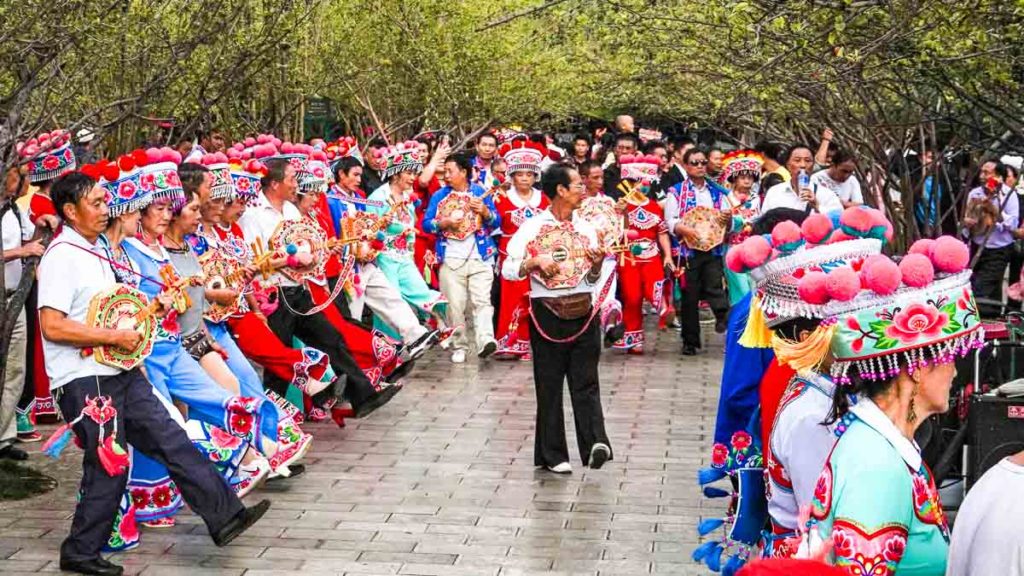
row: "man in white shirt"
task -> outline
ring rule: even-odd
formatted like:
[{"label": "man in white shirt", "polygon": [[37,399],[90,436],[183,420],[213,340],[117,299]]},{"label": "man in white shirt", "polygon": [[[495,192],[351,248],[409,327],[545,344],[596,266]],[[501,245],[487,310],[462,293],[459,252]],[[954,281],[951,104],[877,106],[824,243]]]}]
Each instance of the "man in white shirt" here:
[{"label": "man in white shirt", "polygon": [[1024,452],[1019,452],[1002,460],[989,469],[970,490],[959,508],[951,539],[947,564],[946,576],[1024,576],[1024,534],[1020,529],[1020,519],[1024,513],[1024,501],[1018,496],[1024,492]]},{"label": "man in white shirt", "polygon": [[[402,388],[398,384],[375,386],[357,363],[344,336],[326,317],[323,312],[305,315],[292,312],[312,310],[315,305],[309,290],[284,274],[278,273],[272,279],[279,287],[279,299],[283,300],[268,318],[268,325],[282,342],[291,342],[296,335],[305,343],[326,353],[336,374],[346,376],[343,394],[350,402],[357,418],[364,417],[389,401]],[[258,242],[265,245],[280,223],[287,220],[298,220],[303,217],[292,201],[297,196],[298,184],[296,170],[286,159],[274,158],[266,162],[268,172],[262,182],[262,192],[257,198],[254,206],[249,207],[238,222],[248,243]],[[343,393],[330,387],[311,398],[318,407],[331,408]],[[266,384],[284,398],[287,382],[268,379]],[[295,267],[310,264],[306,261],[291,261]],[[299,259],[300,253],[290,258]]]},{"label": "man in white shirt", "polygon": [[[19,168],[10,168],[6,174],[3,200],[0,206],[0,228],[2,235],[4,262],[4,303],[8,302],[13,296],[22,278],[23,259],[42,256],[43,246],[40,241],[29,241],[34,233],[34,227],[15,203],[15,199],[27,183],[26,177]],[[14,445],[17,438],[16,407],[25,387],[26,321],[24,307],[18,312],[10,339],[3,388],[3,397],[0,406],[0,459],[27,460],[28,453]]]},{"label": "man in white shirt", "polygon": [[789,149],[785,157],[786,168],[792,177],[791,181],[777,184],[768,189],[762,202],[762,213],[781,207],[802,210],[811,210],[823,213],[843,210],[843,206],[839,199],[833,192],[824,186],[810,187],[797,191],[799,185],[800,171],[810,175],[814,162],[812,152],[807,146],[797,145]]},{"label": "man in white shirt", "polygon": [[101,437],[111,438],[120,446],[129,445],[165,466],[192,510],[202,517],[216,545],[225,546],[259,519],[271,505],[268,500],[246,509],[212,464],[193,445],[182,426],[174,420],[139,368],[127,371],[97,362],[94,355],[82,351],[103,345],[133,351],[143,338],[135,329],[113,329],[85,324],[92,298],[115,285],[116,278],[99,240],[109,221],[105,190],[85,174],[74,172],[57,179],[51,193],[57,213],[65,219],[62,231],[51,243],[38,266],[38,305],[46,368],[52,392],[65,422],[75,422],[72,428],[84,450],[82,483],[70,533],[61,546],[60,569],[79,573],[117,576],[124,571],[99,555],[107,540],[128,480],[126,471],[109,474],[98,458]]},{"label": "man in white shirt", "polygon": [[860,183],[855,175],[857,167],[855,158],[848,150],[840,149],[835,152],[830,167],[812,174],[810,178],[810,183],[813,191],[823,187],[832,191],[840,201],[844,208],[864,204]]},{"label": "man in white shirt", "polygon": [[[534,463],[552,472],[566,475],[572,471],[565,437],[563,407],[563,384],[567,378],[576,426],[577,442],[583,464],[597,470],[612,457],[601,405],[598,372],[600,345],[592,292],[607,290],[608,284],[599,286],[601,267],[606,253],[598,247],[596,231],[583,220],[574,218],[574,212],[584,197],[585,187],[577,170],[561,165],[554,165],[544,174],[541,188],[551,201],[550,208],[526,221],[510,239],[501,272],[505,278],[514,281],[530,277],[530,335],[537,403]],[[539,235],[560,229],[569,229],[580,243],[565,247],[572,251],[563,262],[590,267],[581,274],[565,274],[565,265],[556,261],[554,252],[548,253],[534,242]]]}]

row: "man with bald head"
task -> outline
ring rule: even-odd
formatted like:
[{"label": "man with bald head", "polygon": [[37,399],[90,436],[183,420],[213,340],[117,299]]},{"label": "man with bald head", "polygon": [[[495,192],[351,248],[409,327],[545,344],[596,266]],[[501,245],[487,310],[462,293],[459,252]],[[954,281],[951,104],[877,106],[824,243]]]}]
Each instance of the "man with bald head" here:
[{"label": "man with bald head", "polygon": [[615,128],[617,133],[635,133],[635,127],[634,118],[630,115],[623,114],[616,117],[615,122]]}]

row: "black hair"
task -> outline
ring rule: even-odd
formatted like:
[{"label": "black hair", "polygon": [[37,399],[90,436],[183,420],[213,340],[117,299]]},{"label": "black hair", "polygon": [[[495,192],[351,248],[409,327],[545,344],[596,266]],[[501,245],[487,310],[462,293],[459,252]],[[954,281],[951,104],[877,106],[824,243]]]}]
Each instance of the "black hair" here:
[{"label": "black hair", "polygon": [[686,146],[695,144],[694,140],[687,136],[677,136],[671,140],[674,149],[678,150]]},{"label": "black hair", "polygon": [[683,164],[688,163],[691,157],[696,154],[701,154],[707,157],[707,152],[704,147],[700,146],[696,146],[687,150],[684,154],[682,158]]},{"label": "black hair", "polygon": [[616,135],[614,142],[616,145],[620,142],[627,141],[631,141],[635,147],[639,148],[639,141],[636,135],[630,132],[623,132]]},{"label": "black hair", "polygon": [[378,136],[369,140],[368,145],[369,148],[383,148],[387,147],[387,143],[382,137]]},{"label": "black hair", "polygon": [[821,323],[820,319],[798,317],[786,321],[774,327],[772,330],[788,340],[796,342],[800,340],[800,334],[805,331],[810,332],[816,329]]},{"label": "black hair", "polygon": [[1009,176],[1011,171],[1015,177],[1019,178],[1020,174],[1020,170],[1014,166],[1005,163],[1006,176],[1005,174],[1004,178]]},{"label": "black hair", "polygon": [[558,186],[562,186],[568,188],[571,184],[571,179],[570,172],[575,170],[574,168],[562,165],[556,164],[549,167],[542,176],[541,183],[541,188],[544,194],[550,199],[554,199],[557,195]]},{"label": "black hair", "polygon": [[491,138],[494,142],[496,146],[498,142],[497,136],[494,133],[490,132],[484,132],[477,137],[476,142],[478,144],[485,138]]},{"label": "black hair", "polygon": [[789,208],[780,207],[772,209],[762,214],[753,222],[751,233],[754,235],[770,234],[778,223],[785,221],[792,221],[800,225],[808,215],[805,211]]},{"label": "black hair", "polygon": [[[847,374],[849,382],[841,385],[837,384],[833,393],[831,410],[822,424],[827,426],[835,423],[848,413],[850,408],[850,396],[855,395],[872,399],[885,392],[893,385],[894,379],[870,379],[862,378],[856,369],[850,369]],[[896,360],[900,369],[904,363],[898,355]]]},{"label": "black hair", "polygon": [[453,163],[466,173],[467,180],[471,181],[473,176],[473,171],[474,165],[469,155],[462,153],[457,153],[447,157],[444,163]]},{"label": "black hair", "polygon": [[782,156],[785,151],[784,148],[780,143],[768,141],[760,141],[755,145],[754,150],[767,158],[779,163],[782,163]]},{"label": "black hair", "polygon": [[348,175],[354,167],[363,167],[362,163],[357,158],[350,156],[345,156],[333,164],[333,173],[335,180],[339,180],[342,173]]},{"label": "black hair", "polygon": [[286,168],[290,165],[286,159],[278,158],[266,160],[265,164],[267,171],[266,175],[261,180],[261,186],[265,189],[273,183],[283,182],[286,174]]},{"label": "black hair", "polygon": [[65,174],[56,179],[51,189],[50,195],[58,216],[62,219],[64,218],[63,207],[67,204],[75,204],[88,194],[97,184],[97,181],[79,171],[74,171]]},{"label": "black hair", "polygon": [[643,148],[643,152],[646,154],[651,154],[655,149],[659,148],[663,148],[667,150],[667,146],[665,142],[661,140],[653,140],[646,143]]},{"label": "black hair", "polygon": [[785,153],[783,157],[783,164],[788,163],[791,159],[795,151],[801,149],[805,149],[809,151],[813,154],[812,150],[809,145],[797,143],[790,147]]},{"label": "black hair", "polygon": [[199,199],[198,189],[190,190],[186,188],[184,191],[184,200],[177,199],[171,203],[172,211],[172,217],[177,218],[181,213],[185,206],[187,206],[194,198]]},{"label": "black hair", "polygon": [[592,145],[592,141],[590,137],[586,134],[582,133],[577,133],[573,139],[573,143],[579,140],[583,140],[583,141],[587,142],[588,146]]},{"label": "black hair", "polygon": [[210,171],[206,166],[193,162],[187,162],[181,164],[178,169],[178,173],[182,186],[186,193],[197,192],[204,181],[204,175]]},{"label": "black hair", "polygon": [[993,158],[988,160],[983,161],[980,166],[989,163],[994,163],[996,175],[1001,179],[1005,179],[1006,175],[1006,170],[1007,166],[998,159]]},{"label": "black hair", "polygon": [[856,158],[852,151],[848,149],[844,148],[837,148],[834,155],[832,159],[832,165],[838,165],[843,163],[847,161],[853,161],[856,165]]},{"label": "black hair", "polygon": [[590,171],[595,167],[601,167],[601,163],[595,160],[587,160],[579,165],[578,170],[581,176],[589,175]]}]

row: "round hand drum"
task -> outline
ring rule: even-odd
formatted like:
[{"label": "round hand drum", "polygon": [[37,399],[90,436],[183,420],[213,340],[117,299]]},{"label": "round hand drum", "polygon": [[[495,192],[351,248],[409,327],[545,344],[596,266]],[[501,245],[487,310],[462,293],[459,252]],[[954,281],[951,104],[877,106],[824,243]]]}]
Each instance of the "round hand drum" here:
[{"label": "round hand drum", "polygon": [[469,206],[469,202],[473,197],[470,193],[452,192],[438,204],[437,219],[449,218],[459,225],[453,230],[447,230],[443,233],[447,239],[462,240],[468,237],[476,231],[477,225],[476,215]]},{"label": "round hand drum", "polygon": [[682,218],[681,222],[688,227],[696,230],[697,240],[692,243],[688,243],[688,247],[694,250],[708,251],[721,244],[724,240],[726,229],[719,220],[721,211],[703,206],[698,206],[688,211]]},{"label": "round hand drum", "polygon": [[211,302],[204,316],[208,320],[217,323],[225,320],[238,312],[240,305],[241,295],[245,289],[245,280],[242,270],[242,262],[236,258],[227,254],[224,250],[213,249],[206,252],[200,259],[204,274],[206,278],[205,286],[209,289],[229,289],[239,293],[239,299],[230,305],[224,305]]},{"label": "round hand drum", "polygon": [[580,283],[591,269],[591,263],[586,256],[586,248],[589,244],[588,240],[577,232],[568,222],[559,225],[545,224],[537,235],[528,245],[526,252],[532,256],[549,255],[558,265],[558,271],[554,276],[546,277],[535,272],[534,276],[546,287],[552,290],[575,287]]},{"label": "round hand drum", "polygon": [[355,244],[355,248],[352,252],[359,263],[371,262],[375,260],[380,250],[373,247],[378,228],[379,217],[373,214],[365,212],[357,212],[352,215],[346,215],[341,222],[344,239],[362,239]]},{"label": "round hand drum", "polygon": [[284,268],[280,272],[294,281],[299,283],[312,279],[323,277],[326,264],[326,236],[317,224],[307,219],[285,220],[280,222],[268,242],[269,250],[282,255],[287,254],[287,246],[294,245],[297,249],[297,253],[305,252],[313,256],[313,265],[303,269]]},{"label": "round hand drum", "polygon": [[576,211],[577,215],[587,221],[597,230],[603,247],[611,247],[620,241],[624,233],[624,218],[615,208],[615,201],[605,195],[585,198]]},{"label": "round hand drum", "polygon": [[96,294],[91,300],[86,319],[88,325],[102,328],[138,331],[142,336],[140,343],[132,350],[127,351],[111,346],[94,347],[93,352],[94,359],[99,363],[127,371],[137,367],[152,352],[158,319],[148,312],[149,301],[144,293],[128,285],[117,284],[108,289]]}]

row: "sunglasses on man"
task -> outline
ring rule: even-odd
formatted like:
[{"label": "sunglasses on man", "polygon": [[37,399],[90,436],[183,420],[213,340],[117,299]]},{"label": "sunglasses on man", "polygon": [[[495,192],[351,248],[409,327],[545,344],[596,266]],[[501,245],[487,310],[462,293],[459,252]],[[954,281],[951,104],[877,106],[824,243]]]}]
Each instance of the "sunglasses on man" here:
[{"label": "sunglasses on man", "polygon": [[697,167],[700,166],[704,166],[708,165],[708,160],[692,160],[687,163],[691,166]]}]

